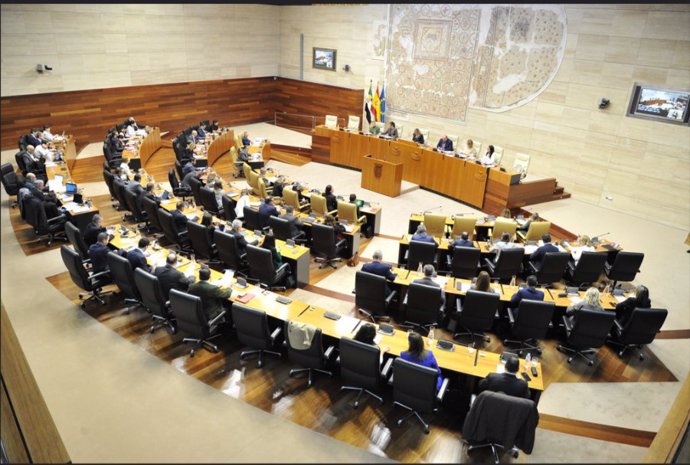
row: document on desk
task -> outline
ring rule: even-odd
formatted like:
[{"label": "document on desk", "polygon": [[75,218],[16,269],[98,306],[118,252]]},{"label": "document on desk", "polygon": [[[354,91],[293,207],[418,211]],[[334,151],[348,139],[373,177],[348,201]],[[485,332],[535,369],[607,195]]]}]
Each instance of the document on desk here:
[{"label": "document on desk", "polygon": [[624,295],[613,295],[613,298],[620,303],[627,299],[628,298]]},{"label": "document on desk", "polygon": [[470,289],[471,285],[470,283],[466,283],[458,281],[456,283],[456,288],[460,291],[464,293],[465,293]]},{"label": "document on desk", "polygon": [[529,255],[536,251],[538,247],[537,245],[527,245],[524,247],[524,251],[525,255]]},{"label": "document on desk", "polygon": [[432,279],[441,286],[442,289],[445,288],[447,282],[449,278],[447,277],[442,277],[438,276],[434,278],[432,278]]},{"label": "document on desk", "polygon": [[233,284],[232,283],[234,275],[234,271],[232,270],[226,270],[222,277],[218,279],[211,282],[213,284],[218,286],[229,287]]},{"label": "document on desk", "polygon": [[568,298],[570,302],[571,302],[574,304],[581,302],[583,299],[578,295],[576,296],[571,296]]}]

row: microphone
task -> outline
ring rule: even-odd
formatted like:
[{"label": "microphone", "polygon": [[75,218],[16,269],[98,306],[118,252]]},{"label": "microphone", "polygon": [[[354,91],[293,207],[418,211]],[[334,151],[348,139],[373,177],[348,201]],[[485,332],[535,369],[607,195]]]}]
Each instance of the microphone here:
[{"label": "microphone", "polygon": [[435,208],[428,209],[423,212],[424,214],[429,213],[435,210],[438,210],[442,208],[442,205],[437,206],[439,207],[433,207]]},{"label": "microphone", "polygon": [[593,242],[598,242],[600,238],[606,235],[610,234],[610,232],[605,232],[607,233],[600,234],[596,236],[595,235],[592,239]]}]

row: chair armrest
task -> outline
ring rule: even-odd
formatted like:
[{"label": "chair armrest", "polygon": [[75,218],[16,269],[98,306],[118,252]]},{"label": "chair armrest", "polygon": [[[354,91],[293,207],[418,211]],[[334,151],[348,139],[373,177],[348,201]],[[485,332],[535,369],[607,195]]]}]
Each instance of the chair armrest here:
[{"label": "chair armrest", "polygon": [[623,327],[619,321],[615,319],[614,320],[614,327],[618,335],[619,334],[622,332],[623,328]]},{"label": "chair armrest", "polygon": [[90,280],[99,279],[99,278],[109,276],[109,272],[107,269],[106,271],[102,271],[97,273],[91,274],[89,277]]},{"label": "chair armrest", "polygon": [[568,332],[572,330],[572,328],[570,320],[565,314],[562,318],[566,331],[568,331]]},{"label": "chair armrest", "polygon": [[66,221],[66,216],[65,214],[61,214],[48,220],[47,221],[47,222],[49,225],[60,221]]},{"label": "chair armrest", "polygon": [[449,378],[445,377],[443,381],[442,385],[437,394],[436,398],[439,403],[442,402],[446,392],[447,392],[447,388],[449,383]]},{"label": "chair armrest", "polygon": [[305,237],[305,233],[304,231],[301,231],[296,235],[291,238],[294,240],[304,237]]},{"label": "chair armrest", "polygon": [[170,307],[171,305],[170,299],[169,301],[168,299],[165,303],[166,308],[167,307]]},{"label": "chair armrest", "polygon": [[331,357],[335,350],[335,346],[331,345],[326,350],[323,355],[325,360],[327,361],[330,360]]},{"label": "chair armrest", "polygon": [[276,275],[280,274],[284,270],[286,270],[286,273],[289,269],[289,264],[287,263],[283,263],[276,271]]},{"label": "chair armrest", "polygon": [[277,337],[281,334],[282,330],[282,328],[278,326],[270,336],[272,342],[274,343]]},{"label": "chair armrest", "polygon": [[528,266],[532,272],[536,273],[538,270],[536,266],[533,262],[529,261],[528,262]]},{"label": "chair armrest", "polygon": [[246,252],[244,253],[239,255],[239,259],[242,260],[246,260],[247,253]]},{"label": "chair armrest", "polygon": [[208,326],[210,327],[217,323],[217,321],[224,317],[226,315],[226,311],[224,310],[212,320],[208,322]]},{"label": "chair armrest", "polygon": [[452,263],[452,259],[450,254],[448,254],[447,253],[446,258],[447,267],[450,268]]},{"label": "chair armrest", "polygon": [[409,294],[408,292],[405,296],[404,300],[403,301],[403,305],[407,305],[408,300],[408,296]]},{"label": "chair armrest", "polygon": [[388,377],[391,371],[392,365],[394,358],[388,358],[381,372],[381,375],[386,379],[388,379]]},{"label": "chair armrest", "polygon": [[346,239],[342,239],[335,244],[336,248],[340,248],[345,247],[347,243]]},{"label": "chair armrest", "polygon": [[393,298],[397,293],[397,291],[392,291],[389,295],[385,300],[387,306],[390,305],[391,302]]},{"label": "chair armrest", "polygon": [[329,214],[337,218],[337,209],[332,211],[327,211],[327,214]]},{"label": "chair armrest", "polygon": [[364,215],[360,217],[358,219],[359,224],[360,223],[366,223],[366,215]]},{"label": "chair armrest", "polygon": [[509,308],[507,308],[507,312],[509,320],[509,322],[512,326],[515,322],[515,320],[511,309]]},{"label": "chair armrest", "polygon": [[526,236],[526,232],[522,232],[524,231],[517,230],[516,232],[516,236],[521,240],[524,241],[524,240]]},{"label": "chair armrest", "polygon": [[461,302],[459,298],[456,298],[455,303],[456,307],[456,311],[458,314],[462,313],[462,306]]},{"label": "chair armrest", "polygon": [[494,269],[494,265],[493,261],[488,258],[484,258],[484,264],[489,270],[493,271]]}]

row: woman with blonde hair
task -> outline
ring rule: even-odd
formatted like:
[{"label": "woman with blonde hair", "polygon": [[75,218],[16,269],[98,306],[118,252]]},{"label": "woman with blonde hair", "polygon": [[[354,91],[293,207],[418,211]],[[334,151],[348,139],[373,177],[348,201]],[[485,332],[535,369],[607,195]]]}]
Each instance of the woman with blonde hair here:
[{"label": "woman with blonde hair", "polygon": [[583,235],[579,236],[576,242],[576,245],[570,247],[571,256],[573,261],[574,265],[577,265],[581,256],[584,251],[593,252],[595,249],[589,236]]},{"label": "woman with blonde hair", "polygon": [[466,143],[466,147],[464,151],[464,155],[465,155],[469,158],[476,158],[477,156],[477,151],[475,147],[474,149],[474,144],[472,139],[467,139]]},{"label": "woman with blonde hair", "polygon": [[577,313],[582,310],[587,310],[604,311],[600,303],[600,295],[599,290],[595,287],[590,287],[586,292],[582,300],[568,307],[566,311],[566,316],[569,316],[572,324]]}]

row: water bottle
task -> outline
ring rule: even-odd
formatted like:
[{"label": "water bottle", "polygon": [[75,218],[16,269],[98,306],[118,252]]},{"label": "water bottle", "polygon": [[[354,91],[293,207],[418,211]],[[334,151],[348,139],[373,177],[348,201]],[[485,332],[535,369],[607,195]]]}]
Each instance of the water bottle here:
[{"label": "water bottle", "polygon": [[433,347],[434,343],[435,335],[435,328],[433,327],[431,327],[428,334],[428,342],[430,347]]},{"label": "water bottle", "polygon": [[530,365],[531,357],[531,353],[528,352],[525,358],[526,367]]},{"label": "water bottle", "polygon": [[417,272],[420,273],[424,272],[423,271],[422,263],[420,262],[418,266]]},{"label": "water bottle", "polygon": [[516,284],[516,277],[517,276],[513,275],[510,282],[510,286],[515,286]]}]

